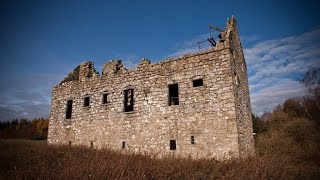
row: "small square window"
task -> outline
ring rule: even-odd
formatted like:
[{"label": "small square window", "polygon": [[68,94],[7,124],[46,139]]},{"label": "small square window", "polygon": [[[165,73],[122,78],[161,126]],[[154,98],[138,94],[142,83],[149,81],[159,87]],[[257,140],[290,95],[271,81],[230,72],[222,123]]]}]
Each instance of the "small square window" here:
[{"label": "small square window", "polygon": [[170,140],[170,150],[176,150],[176,140]]},{"label": "small square window", "polygon": [[90,97],[85,97],[84,100],[84,107],[88,107],[90,104]]},{"label": "small square window", "polygon": [[203,79],[195,79],[197,80],[193,80],[193,87],[196,87],[203,86]]}]

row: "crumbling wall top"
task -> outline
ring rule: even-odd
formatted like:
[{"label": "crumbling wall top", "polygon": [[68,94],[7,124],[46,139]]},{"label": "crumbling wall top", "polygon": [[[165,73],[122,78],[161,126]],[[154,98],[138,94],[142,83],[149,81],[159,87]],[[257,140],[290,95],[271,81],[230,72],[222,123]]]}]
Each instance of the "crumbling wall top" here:
[{"label": "crumbling wall top", "polygon": [[138,68],[141,68],[147,66],[151,64],[151,61],[149,59],[143,58],[140,63],[139,62]]},{"label": "crumbling wall top", "polygon": [[[189,57],[196,56],[203,54],[209,53],[213,51],[218,51],[229,48],[231,47],[230,43],[232,42],[232,35],[235,31],[237,34],[237,25],[236,20],[234,16],[233,16],[227,20],[226,28],[224,30],[220,30],[219,38],[220,38],[216,46],[209,49],[204,50],[194,53],[185,54],[178,57],[171,57],[152,65],[153,66],[181,59],[185,59]],[[98,72],[94,68],[94,62],[88,61],[83,63],[78,66],[70,73],[68,75],[60,84],[60,85],[66,82],[73,81],[85,81],[92,78],[96,78],[100,77]],[[114,59],[116,60],[111,60],[103,65],[102,73],[101,78],[107,78],[116,76],[128,72],[122,63],[122,60]],[[149,59],[143,58],[139,64],[137,68],[142,69],[148,68],[151,63]]]},{"label": "crumbling wall top", "polygon": [[100,77],[98,72],[95,70],[94,66],[94,62],[90,61],[89,61],[81,63],[79,66],[78,66],[70,73],[65,77],[63,81],[60,82],[60,85],[67,82],[74,81],[85,81],[89,79],[94,78],[92,79],[98,78]]},{"label": "crumbling wall top", "polygon": [[123,66],[122,61],[123,60],[110,60],[108,63],[104,64],[102,71],[102,77],[111,77],[117,74],[121,73],[126,72],[126,68]]}]

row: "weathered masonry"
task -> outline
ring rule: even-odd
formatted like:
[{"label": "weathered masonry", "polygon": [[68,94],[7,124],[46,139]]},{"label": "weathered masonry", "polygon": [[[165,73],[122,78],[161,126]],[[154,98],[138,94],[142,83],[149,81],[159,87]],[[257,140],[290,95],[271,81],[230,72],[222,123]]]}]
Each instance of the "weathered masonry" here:
[{"label": "weathered masonry", "polygon": [[183,156],[191,156],[195,158],[205,157],[224,158],[244,156],[252,154],[254,150],[254,145],[252,133],[252,125],[247,73],[246,65],[235,19],[232,18],[228,20],[226,29],[222,31],[216,46],[198,53],[185,55],[178,58],[168,59],[152,65],[149,60],[143,59],[136,69],[130,70],[125,69],[120,60],[112,60],[104,65],[101,76],[95,70],[92,62],[84,62],[74,69],[61,83],[54,87],[52,95],[51,113],[48,140],[49,144],[83,145],[95,148],[107,148],[129,150],[140,152],[167,154],[177,154]]}]

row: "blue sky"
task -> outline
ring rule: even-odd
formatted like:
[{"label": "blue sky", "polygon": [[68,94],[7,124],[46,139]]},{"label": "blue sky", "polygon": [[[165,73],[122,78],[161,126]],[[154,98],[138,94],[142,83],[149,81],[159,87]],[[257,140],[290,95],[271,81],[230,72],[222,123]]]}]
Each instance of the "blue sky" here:
[{"label": "blue sky", "polygon": [[48,116],[50,108],[51,89],[81,62],[88,60],[94,61],[96,69],[100,72],[103,64],[110,59],[122,59],[128,68],[132,68],[143,58],[148,58],[154,63],[168,57],[180,55],[184,53],[197,51],[197,41],[202,40],[209,36],[208,25],[215,25],[224,28],[228,17],[235,16],[237,20],[248,68],[252,107],[255,114],[260,114],[271,110],[276,105],[283,102],[286,98],[303,96],[304,91],[298,81],[302,74],[311,66],[320,66],[320,31],[319,6],[317,1],[277,1],[273,0],[257,1],[217,1],[213,0],[185,1],[125,1],[121,0],[107,1],[64,1],[56,0],[52,1],[34,0],[25,1],[3,0],[0,3],[0,58],[1,62],[0,97],[0,120],[25,117],[30,118]]}]

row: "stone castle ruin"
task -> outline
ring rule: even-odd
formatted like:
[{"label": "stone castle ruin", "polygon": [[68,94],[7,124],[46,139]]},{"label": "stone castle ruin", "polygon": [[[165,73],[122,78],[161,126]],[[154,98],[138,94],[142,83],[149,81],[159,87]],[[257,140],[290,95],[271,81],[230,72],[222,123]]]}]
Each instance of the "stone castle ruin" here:
[{"label": "stone castle ruin", "polygon": [[150,153],[173,154],[198,158],[206,157],[211,158],[221,158],[240,157],[253,154],[254,148],[251,113],[248,85],[247,69],[239,36],[235,18],[228,19],[226,28],[220,32],[220,38],[217,42],[216,46],[201,52],[186,55],[152,64],[147,59],[143,59],[139,65],[134,70],[128,70],[122,65],[121,60],[113,60],[104,64],[101,77],[94,67],[93,62],[84,62],[77,67],[59,84],[53,88],[48,140],[48,144],[83,145],[95,148],[106,148]]}]

